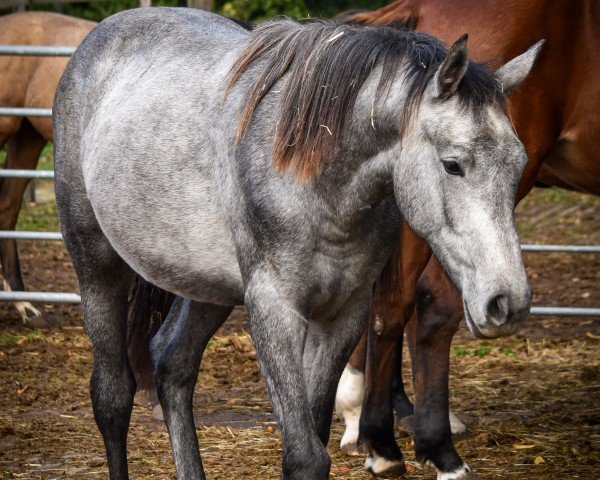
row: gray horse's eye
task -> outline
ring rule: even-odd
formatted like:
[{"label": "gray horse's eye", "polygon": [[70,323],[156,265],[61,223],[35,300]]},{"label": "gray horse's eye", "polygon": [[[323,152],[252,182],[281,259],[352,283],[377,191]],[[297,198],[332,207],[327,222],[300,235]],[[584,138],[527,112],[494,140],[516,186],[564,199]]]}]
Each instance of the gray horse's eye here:
[{"label": "gray horse's eye", "polygon": [[442,161],[444,167],[447,173],[451,174],[452,175],[464,176],[464,173],[460,166],[458,162],[454,161]]}]

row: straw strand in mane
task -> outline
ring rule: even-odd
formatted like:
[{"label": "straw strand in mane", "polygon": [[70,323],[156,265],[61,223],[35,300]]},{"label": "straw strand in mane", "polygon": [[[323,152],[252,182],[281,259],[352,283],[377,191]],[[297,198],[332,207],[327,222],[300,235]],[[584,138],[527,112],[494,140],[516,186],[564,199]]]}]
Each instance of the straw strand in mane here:
[{"label": "straw strand in mane", "polygon": [[[315,20],[302,24],[286,19],[261,23],[249,35],[249,41],[232,70],[231,78],[225,96],[240,77],[256,63],[261,70],[252,86],[238,126],[236,140],[240,139],[248,128],[257,107],[278,81],[282,79],[279,95],[280,116],[275,134],[274,157],[275,166],[282,171],[291,167],[299,178],[314,178],[320,171],[325,162],[335,156],[342,142],[344,130],[349,120],[362,85],[377,66],[381,65],[381,71],[373,101],[373,109],[384,101],[402,65],[406,62],[405,74],[409,84],[406,108],[398,120],[398,131],[402,128],[418,104],[429,81],[446,56],[446,50],[438,40],[423,33],[402,29],[341,24],[336,21]],[[458,91],[459,97],[466,104],[492,102],[502,95],[492,73],[479,64],[471,63]],[[376,115],[373,119],[376,128]]]}]

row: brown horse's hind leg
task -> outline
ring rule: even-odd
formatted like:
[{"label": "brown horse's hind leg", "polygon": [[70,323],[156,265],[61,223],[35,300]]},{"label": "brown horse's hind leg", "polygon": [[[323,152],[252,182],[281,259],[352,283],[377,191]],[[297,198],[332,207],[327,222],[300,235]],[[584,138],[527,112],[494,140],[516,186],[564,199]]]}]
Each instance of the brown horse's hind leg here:
[{"label": "brown horse's hind leg", "polygon": [[[6,145],[7,149],[7,156],[5,168],[16,169],[35,169],[41,152],[46,143],[45,139],[36,131],[28,121],[24,120],[19,131],[10,137]],[[12,179],[4,178],[0,185],[0,230],[14,230],[15,228],[25,189],[30,181],[26,179]],[[4,289],[8,290],[25,291],[24,283],[22,278],[16,243],[16,240],[1,240],[0,245],[0,257],[4,279]],[[41,316],[41,313],[28,302],[16,302],[15,306],[24,322],[35,316]]]},{"label": "brown horse's hind leg", "polygon": [[448,385],[450,345],[462,318],[461,297],[441,268],[436,259],[432,258],[417,286],[417,318],[413,318],[407,330],[409,341],[412,345],[415,404],[414,428],[416,457],[420,461],[432,461],[438,471],[438,478],[449,479],[461,479],[466,477],[470,471],[456,451],[453,443],[449,416]]}]

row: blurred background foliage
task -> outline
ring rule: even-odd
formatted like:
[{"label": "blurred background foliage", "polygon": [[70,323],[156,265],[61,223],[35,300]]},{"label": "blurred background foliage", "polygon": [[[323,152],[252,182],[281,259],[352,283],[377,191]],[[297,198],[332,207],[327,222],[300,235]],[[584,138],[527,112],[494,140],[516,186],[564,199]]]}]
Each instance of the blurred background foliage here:
[{"label": "blurred background foliage", "polygon": [[[280,15],[284,15],[294,18],[319,17],[331,17],[343,11],[354,9],[375,9],[393,2],[393,0],[343,0],[339,1],[327,0],[213,0],[212,5],[212,10],[226,16],[252,22]],[[60,11],[69,15],[96,21],[100,21],[110,15],[126,9],[136,8],[139,4],[139,0],[99,0],[87,3],[72,3],[59,5],[54,3],[30,5],[26,10]],[[152,5],[157,6],[186,6],[186,0],[153,0]],[[1,9],[0,14],[10,13],[13,9]]]}]

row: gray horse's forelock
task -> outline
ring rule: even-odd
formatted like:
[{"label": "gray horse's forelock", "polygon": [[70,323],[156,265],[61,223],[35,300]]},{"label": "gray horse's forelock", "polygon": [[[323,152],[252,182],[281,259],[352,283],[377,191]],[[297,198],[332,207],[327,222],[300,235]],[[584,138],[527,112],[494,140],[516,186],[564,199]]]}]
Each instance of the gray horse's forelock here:
[{"label": "gray horse's forelock", "polygon": [[[251,88],[237,130],[237,140],[241,138],[251,122],[254,111],[279,80],[285,76],[280,92],[280,115],[275,136],[274,163],[280,169],[293,168],[299,178],[312,178],[318,173],[325,162],[336,154],[361,87],[375,67],[381,65],[381,73],[375,92],[374,102],[384,102],[397,74],[404,66],[408,88],[407,102],[404,114],[397,119],[400,133],[419,103],[430,80],[447,55],[446,50],[438,40],[426,34],[404,29],[348,25],[335,21],[314,20],[304,24],[287,19],[263,22],[250,35],[250,40],[232,69],[230,82],[226,94],[247,70],[256,62],[261,70]],[[471,62],[457,93],[462,105],[480,106],[502,100],[503,95],[492,73],[480,64]]]}]

